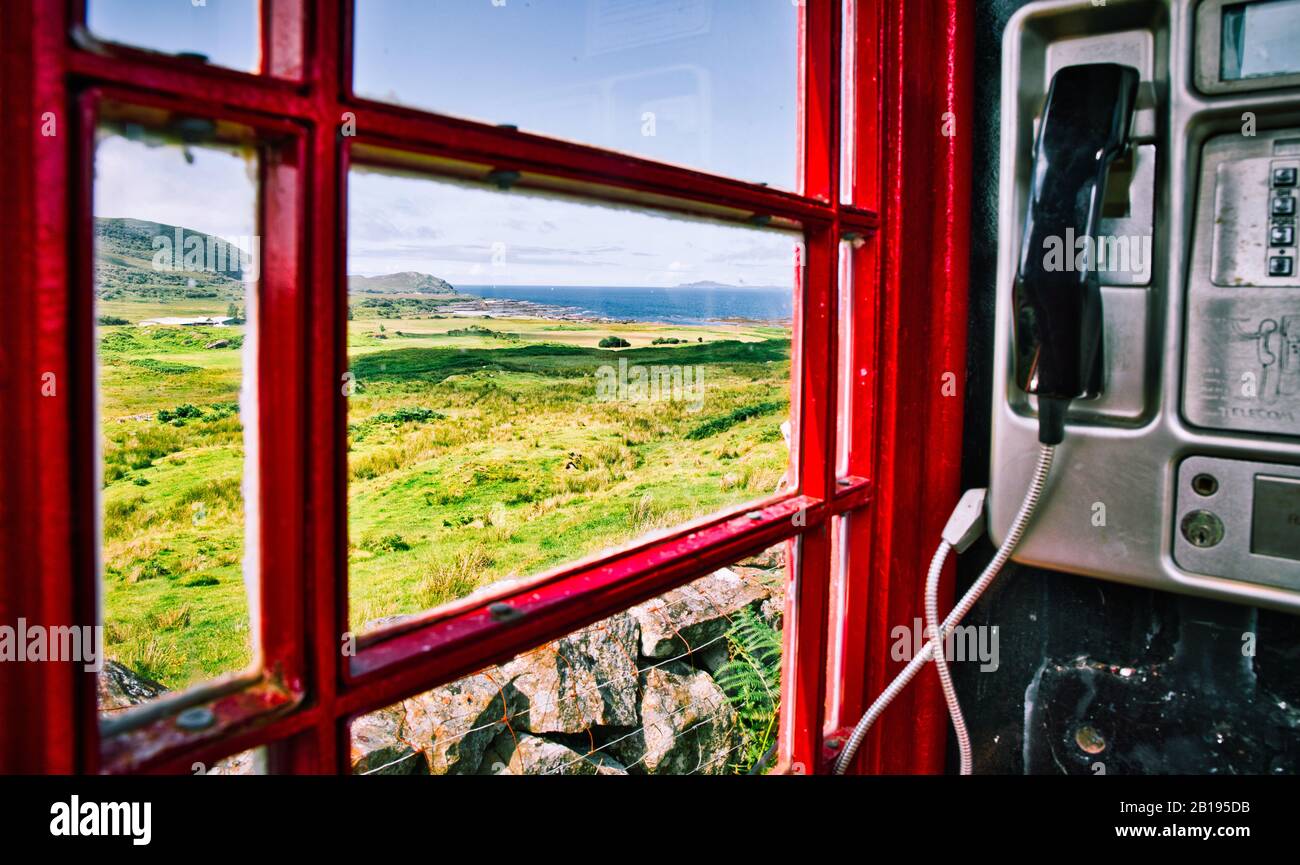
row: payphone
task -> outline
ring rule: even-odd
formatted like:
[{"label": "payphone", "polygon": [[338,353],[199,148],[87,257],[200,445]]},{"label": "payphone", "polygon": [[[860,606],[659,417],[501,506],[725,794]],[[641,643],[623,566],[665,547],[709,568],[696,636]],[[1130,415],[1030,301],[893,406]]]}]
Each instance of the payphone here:
[{"label": "payphone", "polygon": [[[990,489],[968,491],[950,517],[930,565],[926,589],[927,643],[874,701],[846,740],[834,767],[845,773],[872,724],[926,663],[935,663],[954,728],[962,775],[972,772],[972,746],[943,651],[935,651],[1012,557],[1033,566],[1300,613],[1300,84],[1300,0],[1045,0],[1020,9],[1004,32],[998,230],[999,245]],[[991,562],[945,616],[937,605],[939,578],[948,555],[965,550],[986,526],[998,548]]]},{"label": "payphone", "polygon": [[[1048,488],[1015,553],[1016,560],[1050,569],[1300,612],[1300,268],[1297,211],[1300,188],[1300,0],[1051,0],[1026,6],[1011,21],[1004,36],[997,332],[988,520],[993,540],[1002,541],[1031,478],[1039,421],[1059,408],[1041,390],[1025,347],[1046,316],[1097,315],[1100,346],[1065,413],[1063,437]],[[1061,149],[1074,137],[1079,158],[1093,160],[1098,135],[1052,133],[1048,88],[1087,88],[1072,104],[1105,101],[1121,117],[1130,92],[1116,84],[1119,68],[1137,80],[1124,154],[1111,161],[1092,235],[1068,218],[1035,232],[1033,189],[1056,182],[1056,205],[1073,190],[1034,147],[1054,134]],[[1068,306],[1023,312],[1027,263],[1062,284],[1080,283]],[[1100,310],[1091,309],[1085,278],[1093,280]]]}]

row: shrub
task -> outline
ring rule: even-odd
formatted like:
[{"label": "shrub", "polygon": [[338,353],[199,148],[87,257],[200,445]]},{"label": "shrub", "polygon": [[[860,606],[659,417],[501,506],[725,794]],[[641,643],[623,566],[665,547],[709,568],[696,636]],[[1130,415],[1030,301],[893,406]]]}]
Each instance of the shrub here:
[{"label": "shrub", "polygon": [[410,550],[410,545],[399,533],[390,533],[379,537],[370,537],[363,540],[361,547],[374,553],[400,552]]},{"label": "shrub", "polygon": [[155,419],[160,423],[169,423],[179,426],[183,426],[185,421],[191,419],[199,419],[203,417],[203,411],[192,404],[186,403],[178,406],[173,409],[161,409],[156,412]]},{"label": "shrub", "polygon": [[166,375],[179,375],[201,371],[201,367],[180,363],[161,361],[151,358],[141,358],[130,362],[132,365],[157,374]]},{"label": "shrub", "polygon": [[631,343],[621,337],[613,336],[608,336],[601,339],[598,344],[600,348],[621,348],[630,347]]},{"label": "shrub", "polygon": [[697,440],[713,436],[725,431],[738,424],[750,419],[777,411],[784,410],[787,406],[786,401],[770,401],[741,407],[734,410],[725,415],[708,420],[687,432],[686,438],[690,440]]},{"label": "shrub", "polygon": [[409,407],[403,406],[389,412],[385,412],[374,415],[371,420],[378,423],[402,424],[407,423],[423,423],[436,420],[443,420],[446,416],[436,411],[422,407]]}]

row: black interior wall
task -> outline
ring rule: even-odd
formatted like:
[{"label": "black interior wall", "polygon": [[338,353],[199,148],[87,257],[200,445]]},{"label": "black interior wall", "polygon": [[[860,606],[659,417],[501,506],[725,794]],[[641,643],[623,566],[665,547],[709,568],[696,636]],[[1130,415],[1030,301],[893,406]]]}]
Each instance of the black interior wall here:
[{"label": "black interior wall", "polygon": [[[1297,773],[1300,760],[1300,617],[1180,596],[1014,565],[1008,566],[965,622],[998,628],[998,668],[984,673],[973,661],[952,665],[972,739],[976,772],[1054,774],[1229,773]],[[974,130],[971,294],[963,486],[987,486],[997,253],[997,200],[1001,39],[1008,18],[1028,0],[976,0],[975,118],[963,127]],[[994,552],[987,538],[960,557],[958,591],[967,589]],[[950,734],[950,768],[957,764]]]}]

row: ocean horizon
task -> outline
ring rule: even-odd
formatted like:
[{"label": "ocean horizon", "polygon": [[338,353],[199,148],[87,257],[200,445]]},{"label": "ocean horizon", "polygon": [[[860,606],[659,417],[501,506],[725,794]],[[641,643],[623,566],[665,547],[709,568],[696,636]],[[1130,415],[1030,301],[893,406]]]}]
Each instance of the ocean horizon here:
[{"label": "ocean horizon", "polygon": [[635,287],[517,285],[458,285],[456,290],[465,295],[484,298],[524,301],[556,307],[571,308],[591,317],[685,325],[704,325],[733,320],[742,320],[779,323],[792,321],[793,313],[793,292],[791,288],[771,287],[740,288],[727,286]]}]

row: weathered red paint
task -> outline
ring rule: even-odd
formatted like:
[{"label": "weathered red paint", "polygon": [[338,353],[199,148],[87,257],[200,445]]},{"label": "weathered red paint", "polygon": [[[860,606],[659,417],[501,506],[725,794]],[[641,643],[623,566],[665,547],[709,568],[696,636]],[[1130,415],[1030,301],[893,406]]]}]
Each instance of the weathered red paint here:
[{"label": "weathered red paint", "polygon": [[[963,367],[967,140],[937,138],[941,109],[968,110],[969,13],[960,0],[861,0],[847,19],[838,0],[810,0],[803,8],[802,195],[585,146],[357,99],[350,95],[351,13],[348,0],[268,0],[263,9],[263,75],[249,75],[89,40],[80,28],[83,4],[13,0],[0,33],[0,104],[10,129],[0,142],[7,179],[0,191],[5,262],[19,281],[0,320],[0,446],[0,618],[60,623],[94,619],[95,606],[90,297],[90,130],[99,111],[145,108],[218,118],[248,129],[265,149],[259,216],[264,256],[260,319],[278,335],[261,352],[263,547],[262,669],[99,732],[92,676],[68,665],[0,665],[0,702],[10,723],[0,724],[0,771],[180,771],[257,745],[268,745],[274,772],[346,772],[348,719],[530,648],[776,542],[798,543],[798,564],[789,592],[780,761],[783,772],[822,771],[829,646],[843,653],[828,720],[847,719],[887,673],[886,626],[919,607],[920,578],[934,521],[956,483],[961,397],[938,404],[922,385]],[[481,598],[363,641],[355,659],[339,651],[347,624],[346,520],[345,281],[346,177],[351,158],[382,162],[384,148],[530,172],[583,194],[743,219],[756,214],[803,227],[806,241],[797,302],[795,393],[799,490],[755,510],[717,517],[605,558],[567,566],[503,597],[519,615],[495,621]],[[837,479],[838,241],[851,233],[866,242],[855,258],[849,476]],[[924,727],[898,736],[900,713],[885,719],[891,750],[862,764],[871,771],[934,770],[941,759],[941,702],[924,692],[912,704]],[[840,204],[841,26],[852,20],[856,54],[853,203]],[[830,623],[831,518],[851,514],[843,614]],[[203,699],[218,721],[198,734],[176,728],[171,711]],[[40,135],[40,114],[56,112],[63,132],[54,142]],[[43,398],[36,383],[46,370],[64,384],[57,398]],[[359,134],[354,140],[337,135],[344,112],[352,112]]]}]

